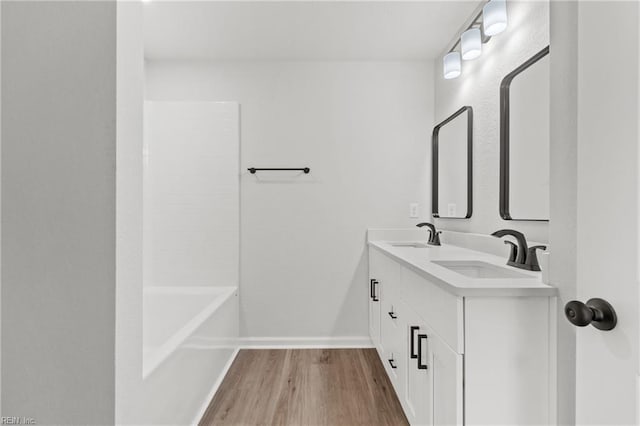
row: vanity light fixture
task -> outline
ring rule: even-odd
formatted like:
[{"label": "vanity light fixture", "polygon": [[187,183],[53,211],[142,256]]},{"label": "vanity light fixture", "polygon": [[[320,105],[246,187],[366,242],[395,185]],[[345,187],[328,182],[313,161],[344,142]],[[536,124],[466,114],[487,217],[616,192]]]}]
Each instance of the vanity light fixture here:
[{"label": "vanity light fixture", "polygon": [[461,73],[461,60],[460,53],[456,51],[452,51],[445,55],[443,59],[444,73],[444,79],[453,79],[458,77]]},{"label": "vanity light fixture", "polygon": [[467,60],[472,60],[477,58],[481,55],[482,51],[482,39],[481,30],[478,28],[470,28],[463,33],[461,37],[461,43],[460,41],[462,59]]},{"label": "vanity light fixture", "polygon": [[506,0],[490,0],[484,7],[482,12],[483,18],[483,27],[484,33],[488,36],[494,36],[504,31],[507,26],[507,19]]},{"label": "vanity light fixture", "polygon": [[[475,17],[443,58],[444,78],[449,79],[457,78],[461,73],[461,58],[465,60],[472,60],[478,58],[482,53],[482,44],[487,43],[491,37],[504,31],[507,26],[507,21],[506,0],[489,0],[477,13]],[[458,45],[460,48],[457,52]]]}]

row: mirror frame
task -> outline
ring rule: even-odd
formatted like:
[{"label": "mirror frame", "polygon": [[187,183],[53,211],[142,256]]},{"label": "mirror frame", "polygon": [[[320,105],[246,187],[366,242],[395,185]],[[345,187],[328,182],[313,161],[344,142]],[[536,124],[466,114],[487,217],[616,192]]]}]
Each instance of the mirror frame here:
[{"label": "mirror frame", "polygon": [[523,63],[505,77],[502,81],[500,87],[500,182],[499,209],[501,218],[505,220],[526,221],[548,222],[550,219],[528,219],[512,218],[509,209],[510,170],[509,153],[510,138],[509,137],[509,123],[510,87],[513,79],[544,57],[549,54],[549,46],[547,46]]},{"label": "mirror frame", "polygon": [[[434,218],[451,219],[469,219],[472,215],[472,207],[473,195],[472,191],[473,185],[473,151],[473,108],[470,106],[464,106],[443,121],[434,127],[432,135],[432,215]],[[438,174],[439,170],[438,163],[438,136],[441,128],[465,112],[467,112],[467,211],[465,217],[440,217],[438,210]]]}]

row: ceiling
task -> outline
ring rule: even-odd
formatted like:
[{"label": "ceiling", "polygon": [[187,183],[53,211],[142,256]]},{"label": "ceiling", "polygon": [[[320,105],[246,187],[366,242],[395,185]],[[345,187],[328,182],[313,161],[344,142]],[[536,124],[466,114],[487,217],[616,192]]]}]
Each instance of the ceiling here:
[{"label": "ceiling", "polygon": [[153,0],[144,4],[144,23],[145,57],[149,59],[264,60],[418,60],[434,58],[439,55],[476,8],[480,1],[276,1],[173,1]]}]

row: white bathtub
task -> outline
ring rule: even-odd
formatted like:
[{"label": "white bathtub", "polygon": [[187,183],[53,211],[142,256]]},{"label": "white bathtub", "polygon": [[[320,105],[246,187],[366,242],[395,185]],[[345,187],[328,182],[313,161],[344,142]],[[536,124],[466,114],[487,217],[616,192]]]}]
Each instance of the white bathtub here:
[{"label": "white bathtub", "polygon": [[238,306],[237,287],[146,287],[143,292],[143,360],[144,401],[140,403],[142,424],[189,424],[198,420],[237,349],[238,325]]}]

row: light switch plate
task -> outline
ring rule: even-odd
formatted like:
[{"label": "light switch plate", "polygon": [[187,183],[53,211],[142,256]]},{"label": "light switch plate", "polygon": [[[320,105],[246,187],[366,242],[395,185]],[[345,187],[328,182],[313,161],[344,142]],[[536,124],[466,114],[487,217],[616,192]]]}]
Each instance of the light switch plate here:
[{"label": "light switch plate", "polygon": [[409,208],[409,217],[412,218],[418,218],[419,216],[419,204],[417,203],[410,203]]}]

